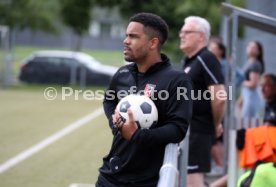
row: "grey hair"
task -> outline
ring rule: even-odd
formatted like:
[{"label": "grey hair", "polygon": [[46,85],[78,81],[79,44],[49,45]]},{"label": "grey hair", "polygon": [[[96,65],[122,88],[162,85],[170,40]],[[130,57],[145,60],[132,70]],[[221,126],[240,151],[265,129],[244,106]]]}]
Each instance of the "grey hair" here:
[{"label": "grey hair", "polygon": [[184,23],[191,22],[193,22],[197,24],[198,26],[199,31],[203,32],[205,36],[206,43],[206,45],[209,41],[211,30],[210,23],[205,19],[201,17],[197,16],[190,16],[186,18],[185,17]]}]

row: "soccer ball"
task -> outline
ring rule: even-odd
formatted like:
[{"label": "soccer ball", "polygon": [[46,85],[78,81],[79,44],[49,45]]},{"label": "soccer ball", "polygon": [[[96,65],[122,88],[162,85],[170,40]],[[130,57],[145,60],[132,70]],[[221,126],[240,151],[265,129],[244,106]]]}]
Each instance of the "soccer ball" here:
[{"label": "soccer ball", "polygon": [[129,95],[125,97],[118,103],[118,104],[116,108],[122,117],[127,120],[128,118],[127,110],[130,108],[133,114],[134,119],[137,124],[140,128],[144,128],[148,129],[149,128],[158,121],[158,112],[156,107],[154,103],[149,97],[142,95]]}]

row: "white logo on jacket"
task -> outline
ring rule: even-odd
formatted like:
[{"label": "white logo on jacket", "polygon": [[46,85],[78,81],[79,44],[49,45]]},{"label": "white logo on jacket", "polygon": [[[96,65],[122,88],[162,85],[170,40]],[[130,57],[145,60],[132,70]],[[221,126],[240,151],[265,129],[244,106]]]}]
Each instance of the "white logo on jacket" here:
[{"label": "white logo on jacket", "polygon": [[121,73],[125,73],[130,71],[127,69],[122,69],[118,72]]},{"label": "white logo on jacket", "polygon": [[184,70],[185,73],[188,73],[191,69],[191,67],[186,67]]}]

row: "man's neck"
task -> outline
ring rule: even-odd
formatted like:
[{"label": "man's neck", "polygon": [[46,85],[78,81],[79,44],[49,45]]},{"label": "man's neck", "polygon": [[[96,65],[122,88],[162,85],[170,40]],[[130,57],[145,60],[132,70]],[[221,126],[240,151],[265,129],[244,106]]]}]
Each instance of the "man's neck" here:
[{"label": "man's neck", "polygon": [[162,61],[160,53],[159,55],[154,55],[156,56],[149,57],[141,62],[136,63],[138,68],[138,71],[142,73],[144,73],[154,64]]},{"label": "man's neck", "polygon": [[206,45],[201,44],[203,45],[198,45],[197,48],[196,48],[192,50],[187,52],[186,55],[189,57],[187,58],[191,58],[197,54],[202,48],[206,47]]}]

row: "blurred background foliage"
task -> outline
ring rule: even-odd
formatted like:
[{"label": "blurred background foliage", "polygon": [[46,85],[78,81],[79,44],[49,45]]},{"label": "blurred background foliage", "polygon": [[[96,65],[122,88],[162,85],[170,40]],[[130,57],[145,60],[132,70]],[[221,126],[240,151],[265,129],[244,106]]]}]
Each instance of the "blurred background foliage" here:
[{"label": "blurred background foliage", "polygon": [[40,0],[0,0],[0,24],[9,26],[10,29],[17,29],[21,30],[27,27],[33,30],[39,30],[47,32],[57,33],[58,29],[55,23],[56,18],[59,17],[59,5],[61,5],[54,0],[46,0],[48,1]]},{"label": "blurred background foliage", "polygon": [[[93,19],[92,14],[92,8],[96,6],[111,8],[115,6],[119,7],[120,12],[123,18],[127,21],[130,16],[139,12],[150,12],[158,14],[166,20],[170,28],[169,39],[165,46],[164,51],[175,54],[172,56],[177,56],[181,55],[178,49],[178,33],[183,23],[184,18],[191,15],[195,15],[204,17],[210,22],[212,29],[212,35],[219,35],[220,24],[221,20],[220,11],[220,6],[223,0],[210,0],[206,1],[198,0],[138,0],[133,1],[127,0],[57,0],[59,1],[53,0],[0,0],[0,25],[7,25],[13,30],[20,30],[24,28],[29,28],[33,30],[40,30],[46,32],[54,33],[58,34],[61,28],[60,24],[67,26],[80,38],[79,42],[81,42],[81,37],[89,30],[89,25]],[[244,0],[228,0],[227,2],[240,7],[244,7]],[[81,43],[76,44],[76,49],[80,51]]]}]

